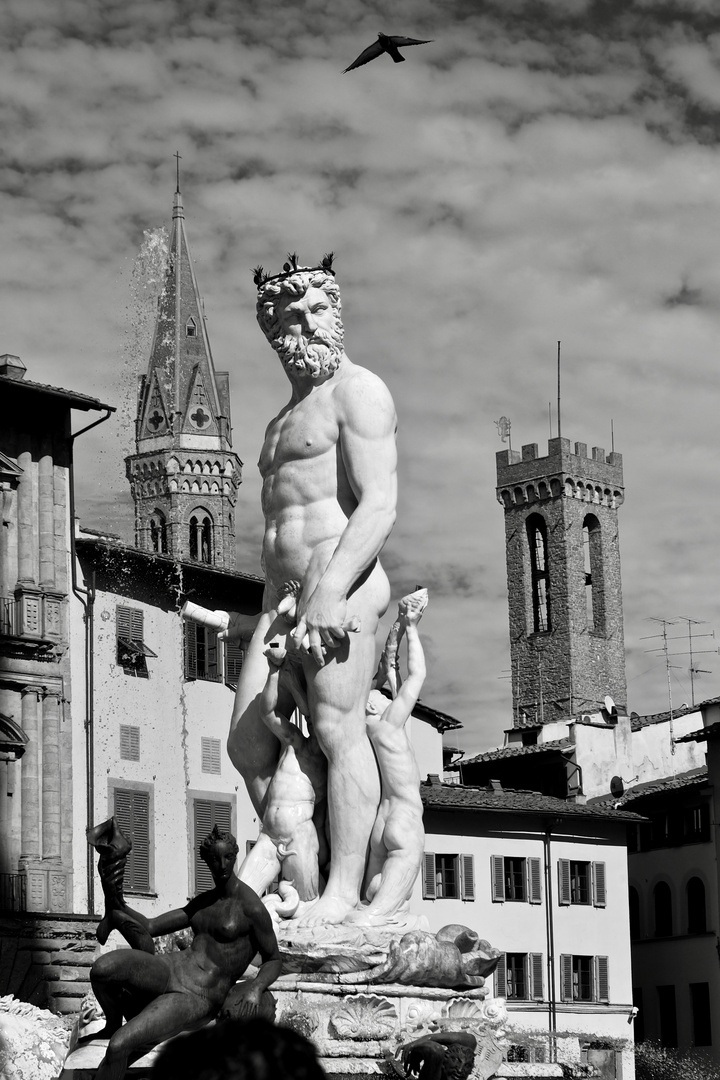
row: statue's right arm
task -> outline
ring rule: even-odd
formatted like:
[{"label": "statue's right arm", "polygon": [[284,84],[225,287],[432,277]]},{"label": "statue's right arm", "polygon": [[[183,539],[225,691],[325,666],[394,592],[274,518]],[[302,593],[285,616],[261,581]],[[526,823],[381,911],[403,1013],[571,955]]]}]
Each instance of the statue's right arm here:
[{"label": "statue's right arm", "polygon": [[405,628],[408,647],[408,674],[406,679],[402,684],[395,699],[389,705],[383,714],[383,723],[389,723],[399,728],[405,724],[417,702],[425,680],[426,672],[424,653],[416,625],[408,623]]},{"label": "statue's right arm", "polygon": [[293,742],[299,731],[283,714],[278,711],[280,672],[278,667],[271,666],[266,682],[260,697],[259,710],[262,721],[269,730],[283,743]]}]

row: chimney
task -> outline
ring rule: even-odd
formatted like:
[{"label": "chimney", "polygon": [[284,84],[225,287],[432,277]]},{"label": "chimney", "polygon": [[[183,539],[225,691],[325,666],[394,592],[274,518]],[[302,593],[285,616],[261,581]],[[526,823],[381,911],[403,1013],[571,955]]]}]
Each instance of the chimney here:
[{"label": "chimney", "polygon": [[26,372],[26,368],[18,356],[10,354],[2,354],[0,357],[0,376],[4,376],[16,380],[22,380]]}]

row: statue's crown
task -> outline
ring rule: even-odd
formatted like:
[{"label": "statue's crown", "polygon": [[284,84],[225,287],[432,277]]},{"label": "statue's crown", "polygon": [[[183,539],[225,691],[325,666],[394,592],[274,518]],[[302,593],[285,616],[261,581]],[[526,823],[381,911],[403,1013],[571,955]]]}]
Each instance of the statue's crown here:
[{"label": "statue's crown", "polygon": [[261,264],[253,269],[253,280],[258,288],[270,281],[282,280],[298,272],[313,272],[320,271],[334,275],[335,271],[332,266],[334,252],[324,255],[320,264],[312,267],[299,265],[297,253],[288,254],[288,261],[284,263],[282,272],[272,275],[266,274]]}]

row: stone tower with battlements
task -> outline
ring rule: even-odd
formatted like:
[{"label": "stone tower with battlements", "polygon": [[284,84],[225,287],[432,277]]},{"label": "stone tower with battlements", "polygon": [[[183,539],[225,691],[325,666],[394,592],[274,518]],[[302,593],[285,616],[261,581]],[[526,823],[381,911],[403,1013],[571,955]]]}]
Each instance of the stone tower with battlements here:
[{"label": "stone tower with battlements", "polygon": [[586,445],[560,437],[549,439],[547,457],[539,457],[537,444],[524,445],[521,452],[508,450],[497,453],[497,497],[504,509],[506,540],[514,727],[548,723],[601,708],[606,695],[611,695],[621,712],[626,706],[623,618],[617,509],[624,499],[622,455],[595,447],[589,458]]},{"label": "stone tower with battlements", "polygon": [[159,301],[154,335],[147,373],[139,378],[136,426],[136,452],[124,459],[135,505],[135,543],[138,548],[228,569],[235,568],[235,508],[243,463],[232,449],[228,373],[215,372],[203,310],[186,237],[183,205],[179,189],[175,195],[169,257],[164,288]]}]

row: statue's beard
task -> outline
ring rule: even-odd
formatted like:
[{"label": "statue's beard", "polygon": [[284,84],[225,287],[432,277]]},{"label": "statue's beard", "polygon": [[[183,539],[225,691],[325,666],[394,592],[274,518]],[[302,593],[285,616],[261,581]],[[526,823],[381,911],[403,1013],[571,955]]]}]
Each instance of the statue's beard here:
[{"label": "statue's beard", "polygon": [[315,379],[331,374],[338,368],[344,352],[342,331],[334,334],[318,329],[310,339],[303,336],[281,335],[272,342],[286,370],[308,375]]}]

